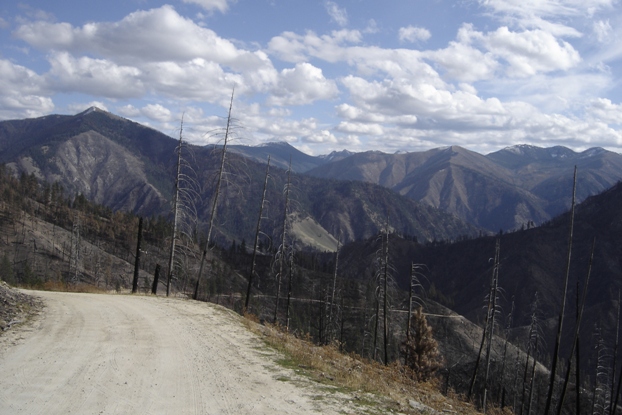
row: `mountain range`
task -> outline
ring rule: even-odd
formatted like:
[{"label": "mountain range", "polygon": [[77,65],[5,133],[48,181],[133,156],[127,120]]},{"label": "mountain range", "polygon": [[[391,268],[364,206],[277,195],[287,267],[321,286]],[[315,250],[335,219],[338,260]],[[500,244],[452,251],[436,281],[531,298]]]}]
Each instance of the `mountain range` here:
[{"label": "mountain range", "polygon": [[[81,194],[93,201],[110,207],[115,210],[126,210],[145,215],[168,215],[170,211],[178,141],[157,131],[96,108],[92,108],[74,116],[53,115],[40,118],[0,122],[0,162],[7,164],[16,174],[28,174],[49,182],[59,182],[71,194]],[[424,240],[453,239],[461,235],[478,233],[477,229],[444,212],[416,202],[380,186],[361,182],[346,182],[293,174],[291,223],[299,244],[322,250],[335,250],[339,239],[344,242],[370,237],[386,226],[388,215],[391,229]],[[216,238],[222,241],[253,239],[266,165],[240,155],[241,147],[234,147],[226,156],[226,178],[218,209]],[[213,180],[220,164],[221,148],[212,146],[195,146],[183,143],[183,177],[193,177],[185,182],[199,196],[187,208],[196,214],[199,223],[208,222],[214,190]],[[286,171],[274,166],[270,172],[271,179],[267,190],[268,212],[261,230],[275,241],[281,221]],[[288,149],[298,164],[314,159],[293,150],[292,146],[272,145],[281,149],[280,159],[289,162]],[[260,146],[252,151],[263,151]]]},{"label": "mountain range", "polygon": [[237,146],[233,150],[251,159],[265,163],[269,154],[274,163],[286,168],[291,155],[292,170],[315,177],[359,181],[381,185],[411,199],[450,213],[471,224],[492,232],[515,229],[534,224],[542,224],[570,207],[574,165],[578,170],[576,197],[579,201],[608,189],[622,178],[622,155],[600,148],[591,148],[580,153],[561,146],[546,148],[527,145],[517,145],[484,155],[456,146],[432,149],[428,151],[391,154],[374,151],[353,153],[346,150],[328,155],[312,157],[297,150],[286,143],[269,143],[257,147]]},{"label": "mountain range", "polygon": [[[429,226],[389,215],[390,226],[405,234],[412,234],[423,239],[453,239],[465,234],[474,235],[481,229],[494,233],[545,223],[569,208],[574,167],[578,168],[576,197],[579,202],[612,186],[622,178],[622,155],[599,148],[576,152],[564,147],[543,148],[526,145],[518,145],[485,155],[456,146],[417,152],[390,154],[374,151],[355,153],[345,150],[321,156],[310,156],[283,142],[256,146],[230,145],[228,159],[234,171],[241,169],[232,165],[257,166],[271,158],[274,176],[285,177],[283,171],[290,165],[305,188],[322,187],[319,183],[330,183],[341,188],[361,186],[365,183],[381,186],[400,195],[397,211],[428,211],[427,206],[436,208],[465,222],[461,225],[445,216],[438,223],[452,223],[447,231],[440,225]],[[24,172],[50,182],[59,181],[71,192],[83,194],[90,199],[116,209],[124,209],[143,214],[167,214],[170,204],[175,157],[176,140],[157,131],[95,108],[73,116],[54,115],[33,119],[0,122],[0,162],[6,163],[19,173]],[[308,233],[332,235],[330,246],[334,247],[337,229],[342,229],[345,241],[355,240],[383,227],[388,212],[377,204],[382,198],[376,196],[364,203],[356,198],[341,206],[350,206],[349,215],[340,214],[338,204],[333,204],[334,212],[313,212],[309,203],[296,216],[299,224],[306,223],[302,237],[312,246],[318,241]],[[189,146],[205,183],[211,167],[218,164],[211,154],[220,152],[217,146]],[[249,217],[240,221],[248,224],[233,232],[223,228],[222,235],[237,239],[251,237],[252,221]],[[244,167],[253,170],[253,183],[261,183],[262,167]],[[356,215],[369,218],[373,226],[351,224],[359,222]],[[366,187],[363,193],[380,192],[379,187]],[[323,180],[311,186],[309,176]],[[317,206],[327,207],[320,198],[315,200]],[[415,209],[404,198],[418,202]],[[201,191],[209,195],[209,186],[205,185]],[[322,196],[336,193],[320,192]],[[202,219],[208,213],[205,207]],[[351,192],[353,197],[361,193]]]}]

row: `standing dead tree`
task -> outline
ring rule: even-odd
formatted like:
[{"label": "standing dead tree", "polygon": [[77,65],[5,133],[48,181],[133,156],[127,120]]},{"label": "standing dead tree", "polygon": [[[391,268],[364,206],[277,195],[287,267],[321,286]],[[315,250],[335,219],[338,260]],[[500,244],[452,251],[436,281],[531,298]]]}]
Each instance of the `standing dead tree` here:
[{"label": "standing dead tree", "polygon": [[489,375],[490,371],[490,364],[492,348],[492,344],[494,339],[495,323],[498,295],[498,289],[500,253],[500,240],[497,238],[496,244],[493,277],[493,286],[491,291],[492,299],[492,313],[491,317],[488,343],[487,348],[486,368],[485,372],[484,385],[483,410],[486,414]]},{"label": "standing dead tree", "polygon": [[389,227],[387,218],[384,231],[380,236],[381,242],[381,249],[378,256],[376,266],[376,280],[377,284],[376,291],[376,308],[374,334],[373,356],[375,361],[377,359],[378,345],[377,347],[378,335],[378,331],[380,326],[381,302],[382,304],[383,345],[384,359],[384,364],[388,366],[388,339],[389,335],[388,330],[389,319],[388,321],[389,307],[388,291],[390,275],[389,252]]},{"label": "standing dead tree", "polygon": [[619,343],[620,316],[621,307],[620,306],[621,296],[620,289],[618,293],[617,310],[616,329],[615,344],[613,354],[613,361],[612,366],[611,375],[610,406],[608,411],[610,415],[614,415],[615,410],[614,407],[614,403],[617,399],[617,397],[614,397],[615,385],[615,376],[617,368],[617,358]]},{"label": "standing dead tree", "polygon": [[327,342],[333,341],[336,330],[333,326],[334,322],[334,306],[335,298],[337,283],[338,270],[339,260],[339,256],[341,245],[340,246],[341,240],[338,234],[338,242],[337,249],[335,253],[335,265],[333,275],[332,287],[328,319],[328,329]]},{"label": "standing dead tree", "polygon": [[514,296],[512,299],[511,308],[506,321],[504,347],[503,355],[502,360],[502,365],[499,378],[500,382],[499,394],[497,400],[502,403],[502,407],[504,403],[505,390],[505,371],[507,359],[507,353],[509,341],[509,335],[512,325],[515,306]]},{"label": "standing dead tree", "polygon": [[607,363],[610,357],[610,350],[607,348],[603,334],[602,328],[597,322],[594,329],[595,345],[596,358],[595,373],[592,394],[592,404],[591,415],[604,415],[607,409],[610,396],[609,393],[609,377],[610,375]]},{"label": "standing dead tree", "polygon": [[[560,399],[557,408],[557,415],[561,415],[564,402],[570,378],[572,362],[573,356],[578,343],[580,327],[584,308],[587,294],[587,291],[591,273],[593,261],[595,245],[595,238],[593,241],[585,283],[582,294],[581,305],[577,304],[578,306],[576,322],[571,351],[569,355],[569,362],[566,373]],[[576,370],[580,372],[579,361],[575,362]],[[577,384],[576,388],[580,389],[581,385]],[[617,346],[617,333],[616,335],[616,348]],[[613,391],[613,385],[612,387],[612,393]]]},{"label": "standing dead tree", "polygon": [[169,257],[167,280],[167,290],[166,295],[170,297],[171,283],[174,266],[175,247],[178,239],[178,234],[179,200],[179,188],[181,171],[183,126],[183,117],[182,119],[179,137],[179,142],[176,149],[177,155],[177,160],[175,181],[173,197],[173,227]]},{"label": "standing dead tree", "polygon": [[538,344],[540,336],[536,336],[534,348],[533,364],[532,367],[529,384],[529,394],[527,406],[527,415],[531,415],[533,401],[534,393],[535,379],[537,363],[537,358]]},{"label": "standing dead tree", "polygon": [[[423,292],[423,286],[420,281],[419,277],[423,275],[421,271],[424,265],[419,264],[415,264],[414,261],[411,265],[411,269],[409,291],[409,307],[407,325],[406,334],[406,338],[409,338],[410,334],[411,325],[411,321],[415,303],[419,306],[423,306],[422,298],[424,293]],[[416,294],[418,289],[423,293],[420,295]]]},{"label": "standing dead tree", "polygon": [[388,292],[389,270],[389,221],[387,216],[387,222],[385,228],[385,235],[386,239],[384,256],[383,287],[384,287],[383,292],[383,323],[384,328],[383,332],[384,348],[384,361],[385,365],[388,365],[388,339],[389,335],[388,331],[389,329],[388,312],[389,314],[388,305]]},{"label": "standing dead tree", "polygon": [[292,243],[291,249],[289,253],[289,267],[288,288],[286,308],[286,331],[290,332],[289,331],[290,326],[291,308],[292,286],[293,275],[294,271],[294,244]]},{"label": "standing dead tree", "polygon": [[[183,141],[183,116],[182,118],[178,144],[175,150],[176,154],[176,169],[173,199],[173,232],[171,238],[167,282],[167,297],[171,293],[172,280],[180,276],[184,276],[183,285],[184,289],[187,282],[190,264],[189,258],[194,256],[195,249],[194,245],[198,219],[196,204],[200,199],[196,174],[190,162],[191,154],[187,149],[187,143]],[[187,157],[183,156],[184,149],[186,149]]]},{"label": "standing dead tree", "polygon": [[529,387],[530,395],[529,401],[531,400],[533,388],[533,382],[528,380],[530,357],[533,357],[533,366],[532,373],[535,369],[538,349],[538,343],[540,335],[540,330],[538,316],[538,309],[539,305],[538,294],[536,291],[532,308],[531,321],[529,329],[526,349],[527,347],[527,354],[523,376],[523,385],[521,401],[521,414],[525,412],[524,409],[526,405],[529,406],[527,400],[527,390]]},{"label": "standing dead tree", "polygon": [[[423,287],[418,277],[423,275],[421,269],[425,266],[413,263],[411,263],[411,268],[409,292],[409,305],[405,343],[402,344],[402,351],[404,355],[404,365],[409,367],[410,363],[408,359],[412,358],[411,353],[408,353],[408,343],[412,341],[414,333],[412,333],[413,325],[413,317],[414,307],[415,303],[421,309],[423,306],[422,295],[423,297]],[[421,295],[417,294],[417,290],[421,290]]]},{"label": "standing dead tree", "polygon": [[217,178],[216,186],[210,213],[210,218],[207,235],[203,251],[193,296],[193,299],[197,300],[198,298],[199,289],[205,262],[213,230],[221,188],[223,178],[228,141],[232,124],[232,107],[234,95],[234,89],[232,92],[225,131],[219,170]]},{"label": "standing dead tree", "polygon": [[80,279],[80,270],[82,267],[82,255],[81,251],[82,247],[81,226],[80,214],[76,213],[73,220],[70,247],[69,274],[68,281],[76,285]]},{"label": "standing dead tree", "polygon": [[558,320],[558,328],[552,361],[552,368],[550,374],[548,395],[544,412],[544,415],[548,415],[552,404],[553,397],[556,381],[557,370],[563,325],[563,319],[565,311],[568,282],[570,271],[570,263],[571,259],[575,209],[576,191],[577,168],[576,165],[574,169],[572,199],[571,205],[570,224],[568,238],[568,245],[566,269],[564,283],[564,288],[562,294],[562,304]]},{"label": "standing dead tree", "polygon": [[[494,316],[496,312],[495,308],[496,306],[497,288],[496,283],[498,276],[499,246],[500,246],[500,242],[498,238],[496,242],[494,264],[491,278],[490,289],[488,296],[488,302],[485,323],[479,350],[470,384],[468,395],[469,399],[472,397],[474,390],[480,363],[483,351],[487,338],[494,329]],[[489,337],[492,341],[492,336]]]},{"label": "standing dead tree", "polygon": [[[610,415],[615,415],[617,408],[619,399],[620,391],[622,384],[622,367],[619,372],[618,378],[617,387],[614,394],[613,394],[611,399],[613,403],[610,410]],[[619,327],[620,313],[620,294],[618,297],[618,319],[617,324]],[[612,376],[615,377],[615,367]]]},{"label": "standing dead tree", "polygon": [[263,217],[268,181],[269,177],[270,161],[270,156],[268,156],[267,164],[264,182],[262,195],[260,205],[258,218],[257,222],[252,254],[251,267],[249,275],[245,303],[244,308],[244,312],[248,312],[248,308],[250,300],[253,278],[255,273],[256,259],[258,249],[258,245],[261,228],[261,221]]},{"label": "standing dead tree", "polygon": [[142,237],[143,221],[143,217],[139,217],[139,222],[137,238],[137,243],[135,259],[135,263],[133,279],[132,288],[132,294],[136,293],[138,289],[138,284],[140,264],[141,248]]},{"label": "standing dead tree", "polygon": [[275,308],[273,322],[275,324],[277,323],[281,283],[285,266],[287,248],[286,245],[286,241],[288,226],[289,202],[291,179],[291,155],[290,157],[289,167],[287,173],[287,182],[284,190],[285,196],[284,210],[283,215],[282,228],[281,243],[277,252],[277,258],[279,262],[279,270],[277,274]]}]

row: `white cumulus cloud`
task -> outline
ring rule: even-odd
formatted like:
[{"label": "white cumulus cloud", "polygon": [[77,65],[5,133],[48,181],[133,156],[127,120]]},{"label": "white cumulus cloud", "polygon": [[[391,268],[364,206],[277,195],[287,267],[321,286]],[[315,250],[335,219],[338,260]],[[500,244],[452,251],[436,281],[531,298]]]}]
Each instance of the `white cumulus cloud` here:
[{"label": "white cumulus cloud", "polygon": [[541,30],[534,30],[519,32],[512,32],[506,27],[502,27],[482,37],[482,41],[490,52],[504,59],[510,64],[507,71],[510,76],[529,76],[541,72],[547,72],[559,70],[567,70],[577,65],[581,60],[579,53],[567,42],[559,41],[549,33]]},{"label": "white cumulus cloud", "polygon": [[159,104],[149,104],[142,108],[141,113],[150,119],[155,121],[162,122],[170,122],[173,118],[171,111],[163,106]]},{"label": "white cumulus cloud", "polygon": [[66,52],[52,54],[49,60],[52,67],[46,77],[49,83],[56,91],[69,92],[79,92],[94,95],[113,98],[126,98],[142,96],[145,92],[145,86],[141,79],[141,71],[133,67],[117,65],[113,62],[102,59],[94,59],[86,57],[75,58]]},{"label": "white cumulus cloud", "polygon": [[268,101],[270,105],[299,105],[308,104],[321,99],[333,99],[338,93],[338,89],[335,82],[324,77],[322,70],[308,63],[301,63],[290,69],[285,69],[281,72],[278,83],[273,91],[273,94]]},{"label": "white cumulus cloud", "polygon": [[75,54],[87,52],[97,54],[105,58],[118,60],[125,63],[147,62],[186,61],[196,58],[202,58],[236,68],[240,67],[247,68],[255,64],[261,66],[265,64],[259,55],[238,48],[230,41],[219,36],[212,30],[201,27],[189,19],[179,15],[172,6],[165,5],[160,8],[133,12],[118,22],[106,23],[88,23],[81,27],[74,27],[67,23],[52,23],[41,21],[24,24],[15,30],[14,35],[35,47],[45,50],[67,51]]},{"label": "white cumulus cloud", "polygon": [[398,33],[399,40],[403,42],[406,41],[410,42],[425,41],[431,37],[431,33],[427,29],[419,27],[410,26],[406,27],[399,28],[399,35]]},{"label": "white cumulus cloud", "polygon": [[52,100],[49,96],[49,91],[47,87],[45,79],[26,67],[21,66],[0,58],[0,119],[8,119],[26,117],[35,117],[45,115],[54,109],[54,105]]},{"label": "white cumulus cloud", "polygon": [[622,125],[622,105],[618,104],[614,104],[611,100],[603,98],[599,98],[592,101],[587,108],[587,113],[595,120],[609,124]]}]

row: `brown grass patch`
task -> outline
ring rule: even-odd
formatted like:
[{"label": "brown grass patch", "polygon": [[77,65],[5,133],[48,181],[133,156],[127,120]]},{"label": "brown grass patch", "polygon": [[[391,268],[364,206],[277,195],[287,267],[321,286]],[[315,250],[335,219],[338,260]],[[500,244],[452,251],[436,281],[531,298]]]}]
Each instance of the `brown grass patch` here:
[{"label": "brown grass patch", "polygon": [[[399,362],[386,366],[377,362],[362,358],[355,354],[346,355],[340,352],[337,344],[322,346],[315,345],[307,339],[301,339],[285,332],[282,327],[269,325],[263,326],[254,321],[243,319],[248,328],[262,337],[266,343],[285,355],[284,365],[296,369],[303,369],[306,374],[316,381],[334,386],[356,395],[365,394],[373,397],[374,405],[383,405],[386,409],[403,413],[416,414],[420,413],[409,405],[410,399],[419,402],[441,413],[453,413],[469,415],[481,414],[472,404],[451,392],[446,396],[441,393],[436,379],[426,382],[415,382]],[[508,408],[502,411],[498,408],[489,407],[487,413],[494,415],[511,414]]]},{"label": "brown grass patch", "polygon": [[58,291],[65,292],[88,293],[95,293],[99,294],[106,293],[108,292],[102,288],[97,287],[89,284],[80,283],[76,284],[66,284],[62,282],[58,281],[48,281],[43,284],[44,285],[40,288],[45,291]]}]

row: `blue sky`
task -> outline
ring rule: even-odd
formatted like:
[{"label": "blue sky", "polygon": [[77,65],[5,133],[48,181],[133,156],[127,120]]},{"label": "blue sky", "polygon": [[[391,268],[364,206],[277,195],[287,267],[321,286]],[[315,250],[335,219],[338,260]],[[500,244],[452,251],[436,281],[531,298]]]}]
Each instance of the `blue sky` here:
[{"label": "blue sky", "polygon": [[232,89],[236,89],[232,115],[239,120],[241,142],[252,145],[270,141],[286,141],[301,150],[316,155],[346,148],[352,151],[418,151],[456,144],[485,154],[516,143],[543,146],[563,145],[578,151],[598,146],[622,153],[622,41],[622,9],[619,0],[430,0],[426,1],[372,0],[189,0],[169,1],[139,0],[78,2],[74,0],[26,1],[0,3],[0,120],[34,117],[55,113],[75,114],[93,105],[175,136],[183,113],[186,139],[199,145],[217,140],[208,133],[222,125]]}]

